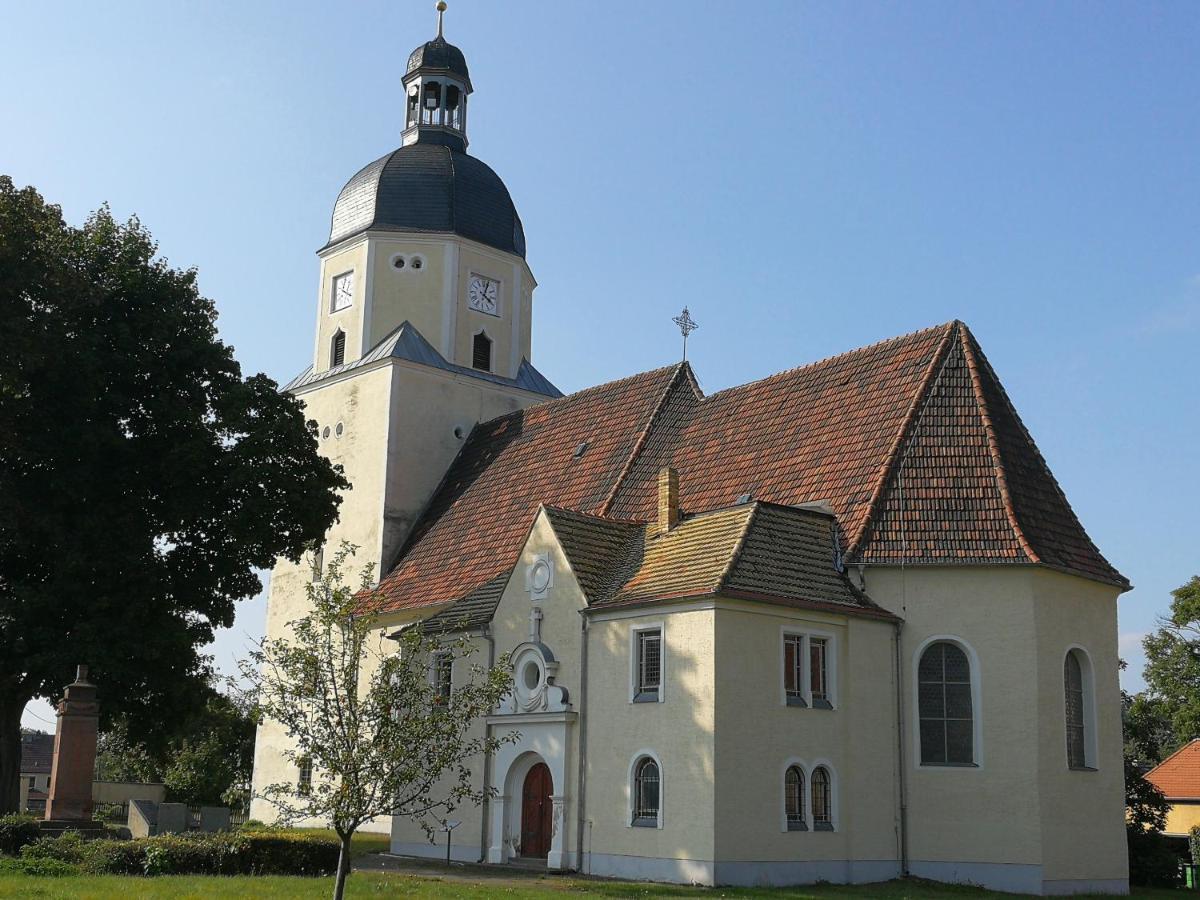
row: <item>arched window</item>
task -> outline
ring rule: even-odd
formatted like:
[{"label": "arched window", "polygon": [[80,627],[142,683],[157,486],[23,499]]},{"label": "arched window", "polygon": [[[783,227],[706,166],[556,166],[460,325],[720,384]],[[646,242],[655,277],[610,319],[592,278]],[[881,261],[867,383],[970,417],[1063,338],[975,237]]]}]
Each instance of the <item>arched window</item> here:
[{"label": "arched window", "polygon": [[635,766],[633,790],[633,810],[632,825],[644,827],[658,827],[660,814],[661,792],[661,781],[659,767],[656,761],[649,757],[643,757]]},{"label": "arched window", "polygon": [[475,335],[473,340],[472,361],[473,368],[483,371],[492,371],[492,341],[484,331]]},{"label": "arched window", "polygon": [[345,333],[339,329],[334,335],[331,342],[330,367],[336,367],[344,364],[345,358],[345,349],[346,337]]},{"label": "arched window", "polygon": [[814,830],[833,831],[833,802],[831,777],[829,771],[823,766],[818,766],[813,770],[811,778],[812,802],[812,817]]},{"label": "arched window", "polygon": [[918,671],[918,697],[920,740],[920,761],[922,765],[973,765],[975,761],[971,668],[967,655],[959,645],[939,640],[926,648],[920,659]]},{"label": "arched window", "polygon": [[803,770],[797,765],[788,766],[785,775],[785,810],[787,831],[807,831],[805,803],[805,778]]},{"label": "arched window", "polygon": [[1069,769],[1087,769],[1095,766],[1094,731],[1092,722],[1091,689],[1091,664],[1083,650],[1076,648],[1067,652],[1064,662],[1065,717],[1067,758]]}]

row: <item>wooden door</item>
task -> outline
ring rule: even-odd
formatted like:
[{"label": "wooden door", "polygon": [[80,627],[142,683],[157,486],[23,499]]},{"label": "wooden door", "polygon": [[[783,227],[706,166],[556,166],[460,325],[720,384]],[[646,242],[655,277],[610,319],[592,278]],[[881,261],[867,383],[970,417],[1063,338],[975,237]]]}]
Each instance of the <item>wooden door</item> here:
[{"label": "wooden door", "polygon": [[521,856],[547,858],[550,847],[552,834],[552,779],[547,765],[539,762],[532,767],[525,777],[522,795],[521,840]]}]

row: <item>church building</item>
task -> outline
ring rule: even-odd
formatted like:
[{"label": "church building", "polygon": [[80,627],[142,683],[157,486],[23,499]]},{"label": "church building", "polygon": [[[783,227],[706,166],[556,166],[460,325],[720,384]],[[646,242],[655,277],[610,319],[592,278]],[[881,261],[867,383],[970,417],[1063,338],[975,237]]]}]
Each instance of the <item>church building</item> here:
[{"label": "church building", "polygon": [[[521,735],[490,758],[471,761],[475,784],[496,796],[462,815],[449,847],[454,859],[686,883],[750,885],[881,881],[905,874],[1029,893],[1127,892],[1116,601],[1130,585],[1089,539],[969,328],[952,321],[708,395],[686,361],[564,396],[531,360],[535,281],[517,208],[498,175],[466,151],[473,86],[464,54],[439,34],[407,58],[401,145],[353,174],[334,203],[329,241],[319,252],[316,330],[310,365],[287,386],[318,424],[320,448],[353,482],[325,547],[351,541],[374,567],[380,630],[419,626],[432,635],[465,632],[487,661],[511,654],[514,691],[478,728]],[[271,576],[267,629],[272,638],[302,614],[315,560],[280,561]],[[259,729],[253,786],[311,778],[280,755],[286,738],[269,722]],[[383,822],[395,854],[444,857],[412,822]],[[256,799],[250,815],[270,819],[270,806]]]}]

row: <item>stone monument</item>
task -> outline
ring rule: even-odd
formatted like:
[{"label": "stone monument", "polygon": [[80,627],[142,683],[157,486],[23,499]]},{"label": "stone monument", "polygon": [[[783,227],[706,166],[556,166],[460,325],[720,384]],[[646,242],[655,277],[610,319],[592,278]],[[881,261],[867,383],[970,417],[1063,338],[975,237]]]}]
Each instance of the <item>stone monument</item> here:
[{"label": "stone monument", "polygon": [[70,829],[89,831],[103,831],[103,824],[93,821],[93,780],[97,746],[99,710],[96,686],[87,681],[87,666],[79,665],[75,681],[65,687],[64,694],[57,707],[57,723],[48,800],[46,804],[43,830],[52,832]]}]

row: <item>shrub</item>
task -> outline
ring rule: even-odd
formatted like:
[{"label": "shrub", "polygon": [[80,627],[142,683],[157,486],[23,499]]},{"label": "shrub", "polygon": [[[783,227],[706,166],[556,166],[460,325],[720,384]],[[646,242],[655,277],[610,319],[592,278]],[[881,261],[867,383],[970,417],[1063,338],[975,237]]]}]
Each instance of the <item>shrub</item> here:
[{"label": "shrub", "polygon": [[15,856],[19,854],[22,847],[35,841],[40,837],[40,830],[37,820],[32,817],[16,815],[0,816],[0,854]]},{"label": "shrub", "polygon": [[241,825],[239,830],[244,831],[268,831],[272,829],[261,821],[256,819],[249,819]]},{"label": "shrub", "polygon": [[76,875],[80,873],[79,867],[55,859],[45,858],[8,858],[0,860],[0,874],[23,874],[31,876],[50,877]]},{"label": "shrub", "polygon": [[73,866],[88,874],[153,875],[174,874],[239,875],[327,875],[336,871],[340,847],[336,839],[285,832],[232,833],[163,835],[137,840],[103,840],[85,841],[76,833],[69,832],[57,838],[40,840],[21,851],[24,860],[54,860]]},{"label": "shrub", "polygon": [[1180,884],[1180,860],[1172,850],[1163,835],[1158,832],[1142,832],[1130,827],[1127,831],[1129,862],[1129,879],[1131,884],[1140,886],[1172,888]]}]

